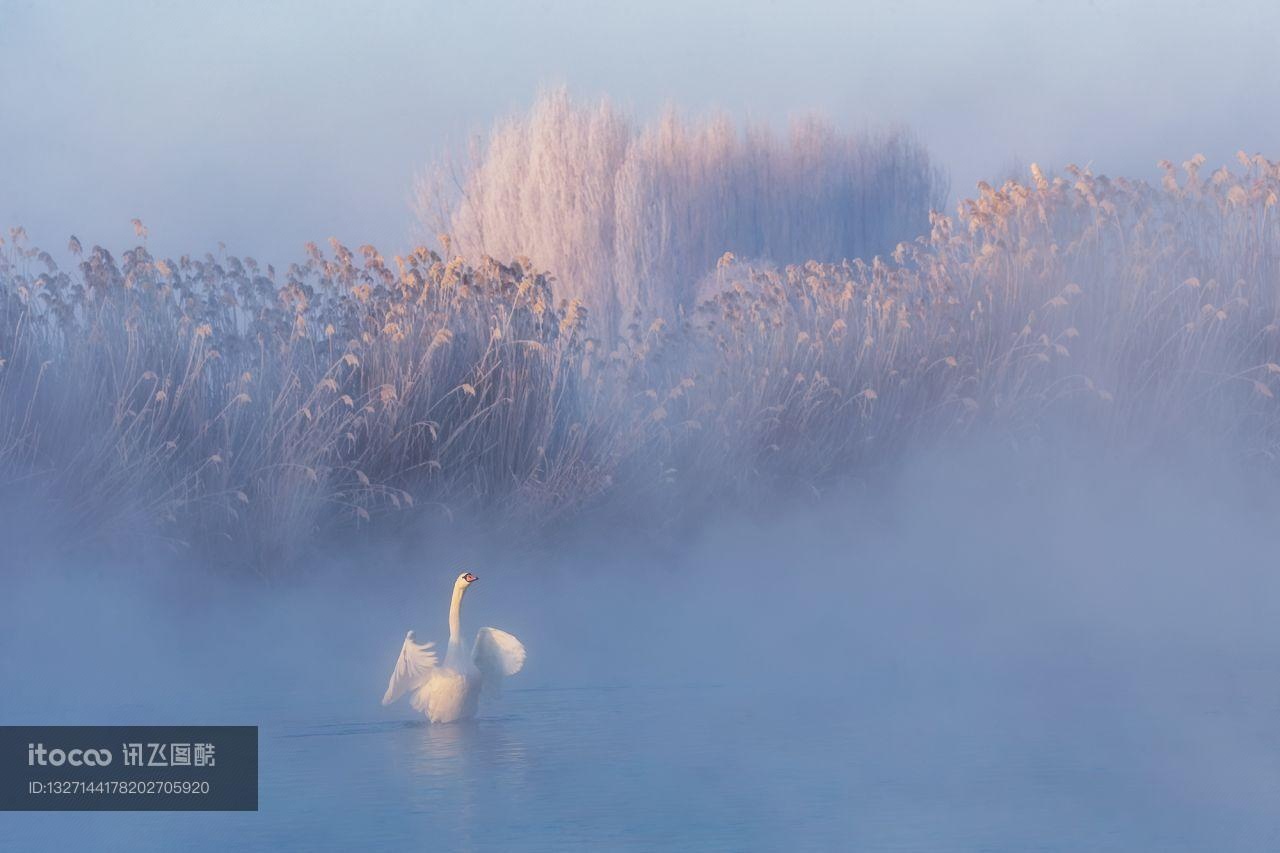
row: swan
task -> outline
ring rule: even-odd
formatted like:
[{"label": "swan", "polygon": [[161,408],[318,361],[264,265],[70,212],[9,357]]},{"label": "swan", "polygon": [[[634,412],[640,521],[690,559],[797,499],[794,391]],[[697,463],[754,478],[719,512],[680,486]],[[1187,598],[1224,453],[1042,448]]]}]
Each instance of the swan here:
[{"label": "swan", "polygon": [[408,631],[382,701],[384,707],[409,692],[412,708],[425,714],[432,723],[445,723],[473,717],[476,712],[481,691],[495,695],[503,677],[514,675],[522,669],[526,656],[525,648],[516,637],[499,629],[486,627],[480,629],[469,655],[463,651],[460,618],[461,603],[466,591],[478,578],[472,573],[464,572],[455,580],[449,612],[449,641],[443,665],[439,665],[433,642],[418,643],[412,630]]}]

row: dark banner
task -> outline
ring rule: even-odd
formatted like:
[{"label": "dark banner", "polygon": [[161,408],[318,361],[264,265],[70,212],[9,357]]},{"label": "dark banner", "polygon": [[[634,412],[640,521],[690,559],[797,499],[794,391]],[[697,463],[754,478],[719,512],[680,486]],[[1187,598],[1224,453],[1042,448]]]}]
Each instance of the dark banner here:
[{"label": "dark banner", "polygon": [[257,811],[258,805],[258,730],[256,726],[0,726],[0,810],[143,810]]}]

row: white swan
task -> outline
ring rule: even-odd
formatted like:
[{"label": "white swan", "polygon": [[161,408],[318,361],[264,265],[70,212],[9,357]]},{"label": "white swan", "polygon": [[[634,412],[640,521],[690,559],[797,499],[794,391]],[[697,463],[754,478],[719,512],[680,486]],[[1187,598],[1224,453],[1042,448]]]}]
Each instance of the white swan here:
[{"label": "white swan", "polygon": [[519,640],[509,633],[490,627],[480,628],[469,656],[462,650],[460,612],[462,599],[467,589],[478,578],[469,572],[463,572],[455,582],[449,613],[449,642],[443,666],[439,666],[433,643],[419,644],[410,630],[407,634],[381,704],[387,705],[411,691],[411,705],[435,723],[451,722],[472,717],[476,712],[480,692],[495,693],[503,677],[516,674],[522,669],[526,656],[525,649]]}]

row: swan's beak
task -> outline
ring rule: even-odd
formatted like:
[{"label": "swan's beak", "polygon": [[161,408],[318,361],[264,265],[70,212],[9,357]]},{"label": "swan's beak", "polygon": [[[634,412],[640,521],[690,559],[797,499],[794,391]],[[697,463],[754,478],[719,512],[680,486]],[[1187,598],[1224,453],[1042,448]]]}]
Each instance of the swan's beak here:
[{"label": "swan's beak", "polygon": [[470,573],[466,573],[464,576],[464,580],[468,583],[475,582],[478,578],[474,575]]}]

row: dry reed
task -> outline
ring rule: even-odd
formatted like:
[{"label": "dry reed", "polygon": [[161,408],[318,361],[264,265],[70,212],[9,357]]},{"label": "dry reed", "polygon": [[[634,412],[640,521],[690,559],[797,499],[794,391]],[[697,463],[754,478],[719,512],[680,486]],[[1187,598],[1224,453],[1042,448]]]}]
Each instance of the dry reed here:
[{"label": "dry reed", "polygon": [[1273,459],[1280,437],[1275,389],[1280,376],[1277,276],[1280,164],[1241,154],[1241,168],[1202,177],[1199,157],[1155,187],[1070,167],[1059,177],[985,186],[952,217],[933,214],[929,232],[883,258],[773,267],[736,262],[729,256],[702,282],[698,307],[620,330],[610,346],[581,300],[557,300],[554,281],[527,263],[445,259],[424,248],[387,262],[373,247],[309,247],[306,259],[281,271],[232,257],[159,259],[140,246],[119,257],[94,246],[69,274],[15,230],[0,256],[0,483],[32,500],[51,502],[81,537],[108,540],[123,531],[231,556],[259,568],[286,565],[315,543],[385,524],[453,511],[544,520],[615,502],[649,525],[702,507],[818,490],[896,461],[925,444],[981,430],[1042,441],[1056,430],[1081,430],[1116,444],[1192,436],[1262,459]]}]

